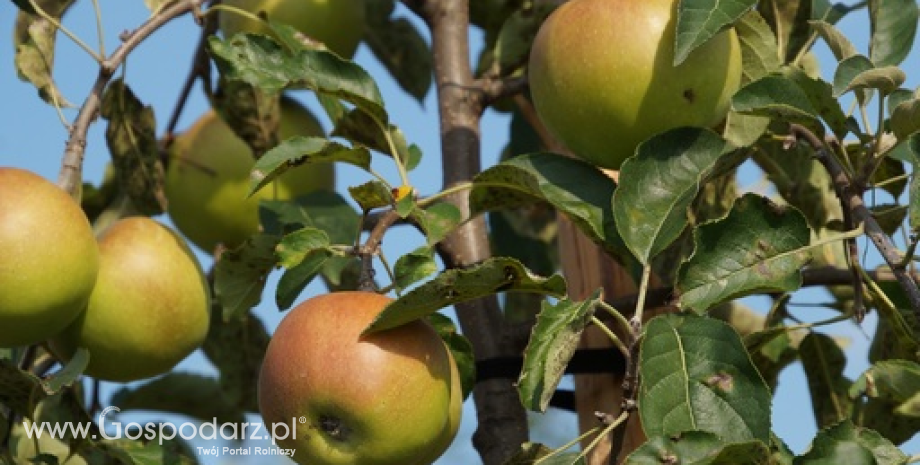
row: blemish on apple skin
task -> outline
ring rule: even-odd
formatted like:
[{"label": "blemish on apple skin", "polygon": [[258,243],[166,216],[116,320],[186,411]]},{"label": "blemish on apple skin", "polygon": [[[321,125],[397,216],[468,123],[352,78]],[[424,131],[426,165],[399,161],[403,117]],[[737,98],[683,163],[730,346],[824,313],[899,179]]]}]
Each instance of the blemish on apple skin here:
[{"label": "blemish on apple skin", "polygon": [[694,103],[695,99],[695,93],[693,89],[684,89],[682,96],[690,104]]}]

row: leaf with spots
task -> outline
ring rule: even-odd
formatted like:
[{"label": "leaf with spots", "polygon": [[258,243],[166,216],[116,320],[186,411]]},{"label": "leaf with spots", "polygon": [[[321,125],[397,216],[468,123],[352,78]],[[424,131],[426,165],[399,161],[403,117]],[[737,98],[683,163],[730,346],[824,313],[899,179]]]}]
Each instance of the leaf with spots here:
[{"label": "leaf with spots", "polygon": [[524,292],[542,294],[560,298],[566,294],[566,282],[559,274],[546,278],[533,274],[517,260],[504,257],[495,257],[466,269],[451,269],[443,272],[433,279],[414,289],[388,305],[364,332],[370,333],[396,327],[431,314],[447,306],[503,292]]},{"label": "leaf with spots", "polygon": [[269,150],[260,158],[256,162],[250,175],[250,196],[267,185],[290,168],[307,163],[317,163],[340,162],[352,164],[366,170],[370,169],[370,153],[366,147],[348,147],[321,137],[296,136],[281,142],[278,146]]},{"label": "leaf with spots", "polygon": [[641,263],[646,264],[678,238],[689,223],[688,209],[698,193],[706,175],[711,172],[728,148],[727,143],[718,135],[708,129],[685,127],[671,130],[657,135],[639,145],[636,156],[629,159],[622,166],[619,186],[613,196],[612,207],[618,231],[632,253]]},{"label": "leaf with spots", "polygon": [[857,427],[849,420],[845,420],[830,427],[819,431],[807,453],[794,459],[794,465],[829,464],[848,464],[858,465],[874,463],[879,464],[908,464],[908,457],[889,441],[876,432],[866,428]]},{"label": "leaf with spots", "polygon": [[728,443],[712,433],[703,431],[687,431],[674,435],[667,435],[652,437],[627,457],[624,465],[660,465],[664,462],[663,458],[667,458],[668,463],[720,465],[753,464],[769,464],[770,448],[762,441],[751,441],[736,443]]},{"label": "leaf with spots", "polygon": [[588,300],[577,302],[563,299],[554,304],[544,301],[541,310],[537,316],[528,344],[524,352],[524,361],[517,387],[523,405],[532,411],[545,412],[570,360],[578,347],[582,333],[590,322],[597,304],[601,298],[601,292],[599,288]]},{"label": "leaf with spots", "polygon": [[681,307],[702,313],[720,303],[739,297],[767,291],[783,292],[798,289],[802,284],[801,268],[810,261],[811,255],[808,250],[810,231],[803,215],[796,208],[780,207],[764,197],[754,194],[746,194],[738,200],[725,218],[702,225],[694,231],[695,250],[692,256],[679,267],[677,284]]},{"label": "leaf with spots", "polygon": [[692,430],[705,431],[715,434],[727,442],[757,441],[770,442],[771,392],[750,359],[740,335],[730,326],[721,320],[690,314],[670,314],[657,317],[649,322],[640,349],[639,369],[642,382],[639,394],[639,411],[645,433],[650,436],[670,435]]}]

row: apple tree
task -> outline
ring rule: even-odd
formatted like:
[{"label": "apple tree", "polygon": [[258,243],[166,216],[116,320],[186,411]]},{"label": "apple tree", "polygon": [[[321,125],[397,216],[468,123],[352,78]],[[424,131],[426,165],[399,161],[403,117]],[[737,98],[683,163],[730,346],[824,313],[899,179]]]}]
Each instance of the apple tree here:
[{"label": "apple tree", "polygon": [[[213,378],[172,369],[101,399],[90,347],[54,351],[55,334],[0,349],[0,463],[183,463],[203,460],[188,443],[177,439],[75,437],[34,441],[23,434],[24,424],[39,422],[92,422],[104,405],[238,424],[259,411],[257,388],[261,363],[274,331],[253,309],[267,302],[284,313],[312,294],[359,290],[393,297],[363,332],[372,335],[422,321],[436,328],[456,364],[463,391],[475,408],[473,444],[483,463],[901,464],[920,461],[920,451],[900,448],[920,431],[920,279],[914,263],[920,225],[920,88],[910,88],[908,57],[914,47],[920,9],[914,0],[873,0],[848,4],[817,0],[531,0],[364,0],[257,2],[206,0],[146,0],[151,15],[140,24],[119,24],[121,42],[115,50],[95,49],[68,29],[68,10],[93,7],[103,18],[105,3],[68,0],[12,0],[18,10],[12,29],[17,75],[38,90],[34,105],[68,106],[58,84],[71,76],[55,65],[55,49],[64,40],[77,42],[99,65],[93,86],[63,118],[69,128],[56,185],[78,201],[97,232],[130,215],[169,220],[214,261],[204,274],[210,293],[210,326],[200,348],[218,374]],[[144,76],[119,73],[141,44],[157,41],[168,23],[192,17],[198,26],[185,86],[171,101],[149,101],[133,90]],[[810,398],[817,431],[806,451],[793,452],[771,423],[784,406],[775,395],[780,374],[800,362],[808,382],[795,388]],[[423,154],[415,128],[398,126],[378,83],[386,78],[418,102],[435,93],[440,148]],[[561,448],[532,442],[527,414],[551,408],[574,410],[580,427]],[[847,377],[845,342],[825,327],[842,321],[857,327],[875,321],[862,374]],[[285,130],[285,106],[294,91],[313,96],[331,132]],[[89,129],[101,124],[113,166],[100,184],[88,183],[84,165]],[[178,122],[191,94],[203,94],[222,128],[183,131]],[[484,162],[483,117],[493,111],[508,115],[500,161]],[[429,192],[418,189],[423,159],[440,158],[442,186]],[[408,253],[384,254],[384,239],[410,230]],[[361,180],[334,191],[331,167],[360,173]],[[351,59],[359,42],[370,50],[385,74]],[[222,213],[241,218],[232,238],[220,229]],[[833,316],[821,320],[804,304],[815,296]],[[682,109],[687,102],[714,112],[698,117]],[[551,16],[577,4],[583,8],[563,21]],[[575,374],[574,390],[558,387],[565,374]],[[201,202],[224,188],[220,203]],[[175,58],[163,56],[161,66],[175,68]],[[0,254],[12,251],[0,235]],[[0,323],[8,304],[0,296]],[[103,365],[116,357],[99,352]],[[44,205],[28,205],[39,216]]]}]

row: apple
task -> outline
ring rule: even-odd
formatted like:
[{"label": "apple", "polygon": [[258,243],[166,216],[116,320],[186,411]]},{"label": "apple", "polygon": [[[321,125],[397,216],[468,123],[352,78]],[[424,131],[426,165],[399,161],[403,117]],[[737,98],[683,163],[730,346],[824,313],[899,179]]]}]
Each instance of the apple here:
[{"label": "apple", "polygon": [[19,168],[3,167],[0,172],[0,272],[0,347],[15,347],[40,342],[60,331],[78,316],[85,306],[93,289],[99,268],[99,253],[90,224],[80,207],[69,195],[54,184],[38,175]]},{"label": "apple", "polygon": [[[266,427],[274,430],[275,440],[281,447],[295,449],[294,460],[301,464],[320,465],[360,464],[389,465],[428,465],[441,455],[451,443],[459,426],[462,395],[456,366],[446,346],[432,327],[421,319],[396,328],[362,336],[362,332],[392,299],[372,292],[346,291],[321,295],[307,300],[290,311],[280,323],[268,346],[260,372],[258,388],[259,407]],[[282,423],[296,428],[286,437]]]},{"label": "apple", "polygon": [[182,238],[163,225],[147,217],[131,217],[117,221],[103,231],[99,239],[101,262],[98,278],[85,311],[59,334],[49,341],[52,353],[64,360],[69,360],[79,346],[89,350],[90,361],[85,373],[98,379],[125,382],[151,377],[167,372],[202,344],[208,331],[210,316],[210,292],[199,264]]},{"label": "apple", "polygon": [[677,67],[673,67],[677,0],[572,0],[557,8],[542,24],[533,43],[529,61],[529,80],[534,106],[540,118],[552,134],[577,156],[602,168],[618,169],[624,160],[633,155],[638,144],[659,132],[682,126],[712,127],[723,120],[730,106],[730,98],[739,87],[741,76],[741,57],[739,40],[734,30],[723,31],[695,50]]},{"label": "apple", "polygon": [[[208,111],[184,133],[179,135],[169,147],[169,160],[165,183],[169,215],[179,231],[190,241],[208,253],[213,253],[219,243],[231,248],[238,246],[259,230],[260,223],[258,210],[260,200],[287,200],[319,189],[332,190],[335,185],[334,165],[330,163],[309,164],[290,169],[270,185],[265,187],[249,198],[250,174],[254,161],[251,150],[214,111]],[[281,105],[282,115],[279,131],[281,140],[295,136],[323,136],[323,131],[319,123],[308,110],[292,100],[284,98]]]},{"label": "apple", "polygon": [[[223,5],[237,8],[273,21],[286,23],[312,39],[322,42],[332,51],[344,58],[352,58],[362,38],[365,25],[365,6],[363,0],[224,0]],[[236,13],[225,11],[220,12],[220,29],[226,38],[242,32],[268,34],[268,29],[264,24]]]}]

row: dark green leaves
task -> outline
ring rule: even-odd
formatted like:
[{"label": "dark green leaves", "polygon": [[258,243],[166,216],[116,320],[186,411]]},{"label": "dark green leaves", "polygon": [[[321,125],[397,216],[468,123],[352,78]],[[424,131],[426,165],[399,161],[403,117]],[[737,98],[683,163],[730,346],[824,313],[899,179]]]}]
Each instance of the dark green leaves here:
[{"label": "dark green leaves", "polygon": [[726,218],[702,225],[694,231],[696,250],[689,260],[681,265],[677,285],[681,293],[680,302],[683,307],[701,312],[729,299],[764,291],[791,291],[801,286],[800,270],[810,259],[810,254],[806,248],[809,244],[810,232],[805,219],[798,210],[780,207],[767,199],[753,194],[747,194],[738,200]]},{"label": "dark green leaves", "polygon": [[610,200],[616,187],[613,181],[592,165],[582,161],[551,153],[536,153],[516,157],[487,169],[474,178],[474,187],[470,194],[471,209],[474,214],[486,211],[504,209],[541,202],[547,202],[564,214],[591,239],[615,255],[620,257],[629,256],[616,230]]},{"label": "dark green leaves", "polygon": [[737,91],[732,100],[732,109],[743,114],[762,116],[789,122],[814,123],[816,119],[817,111],[812,105],[806,93],[792,81],[776,75],[769,75],[748,84]]},{"label": "dark green leaves", "polygon": [[386,68],[404,90],[422,103],[431,85],[432,79],[432,68],[431,53],[425,40],[412,23],[405,18],[394,18],[390,16],[394,5],[392,0],[366,2],[368,13],[363,39],[375,56]]},{"label": "dark green leaves", "polygon": [[614,194],[612,202],[617,229],[632,253],[641,263],[646,264],[655,256],[677,239],[688,223],[688,208],[698,193],[705,174],[711,171],[727,147],[727,143],[716,134],[708,130],[696,128],[679,128],[658,135],[640,144],[635,157],[627,160],[621,170],[621,184]]},{"label": "dark green leaves", "polygon": [[680,65],[693,50],[704,43],[717,33],[730,26],[747,12],[750,8],[756,4],[756,0],[734,0],[730,1],[708,0],[684,0],[679,3],[678,18],[676,28],[674,66]]},{"label": "dark green leaves", "polygon": [[263,187],[292,167],[304,163],[341,162],[349,163],[367,169],[370,165],[370,153],[363,147],[350,148],[324,138],[297,136],[286,140],[266,153],[256,162],[250,177],[250,195]]},{"label": "dark green leaves", "polygon": [[739,443],[728,443],[712,433],[704,431],[687,431],[679,434],[655,436],[651,438],[628,457],[625,463],[629,465],[660,465],[665,457],[674,463],[704,465],[769,464],[770,451],[765,443],[758,441],[750,441]]},{"label": "dark green leaves", "polygon": [[[847,92],[855,90],[876,89],[884,94],[888,94],[898,89],[906,79],[905,73],[895,66],[876,67],[870,59],[860,55],[854,55],[840,62],[835,72],[834,79],[834,96],[838,97]],[[859,99],[864,102],[865,97]]]},{"label": "dark green leaves", "polygon": [[502,292],[526,292],[542,294],[558,297],[565,295],[566,285],[564,279],[558,275],[547,278],[534,275],[516,260],[500,257],[490,259],[478,265],[464,269],[451,269],[442,273],[432,280],[414,289],[390,304],[386,308],[365,331],[372,332],[393,328],[430,314],[446,306]]},{"label": "dark green leaves", "polygon": [[601,295],[598,289],[590,299],[582,302],[573,302],[565,298],[554,304],[544,301],[524,354],[524,364],[517,385],[521,400],[525,407],[534,411],[545,412],[568,363],[578,347],[582,333],[590,321]]},{"label": "dark green leaves", "polygon": [[869,0],[869,7],[871,32],[870,47],[870,57],[877,66],[889,66],[899,64],[906,58],[914,43],[920,14],[915,0]]},{"label": "dark green leaves", "polygon": [[657,317],[649,322],[641,347],[640,372],[642,383],[640,388],[639,409],[644,430],[650,436],[667,435],[696,430],[710,432],[729,442],[757,440],[767,442],[770,438],[770,415],[771,393],[749,358],[739,335],[729,326],[721,321],[705,317],[672,314]]},{"label": "dark green leaves", "polygon": [[794,465],[863,465],[873,463],[880,464],[907,464],[907,457],[890,442],[874,431],[854,426],[850,421],[846,420],[819,432],[812,444],[811,449],[804,455],[795,458]]},{"label": "dark green leaves", "polygon": [[[361,67],[330,52],[318,50],[312,50],[302,47],[291,49],[286,48],[266,36],[239,34],[225,42],[213,35],[209,41],[210,52],[222,74],[229,79],[240,80],[257,87],[268,89],[300,88],[330,95],[353,104],[385,124],[388,119],[379,90],[370,75]],[[275,25],[279,31],[291,29]],[[290,46],[297,41],[285,41]]]}]

